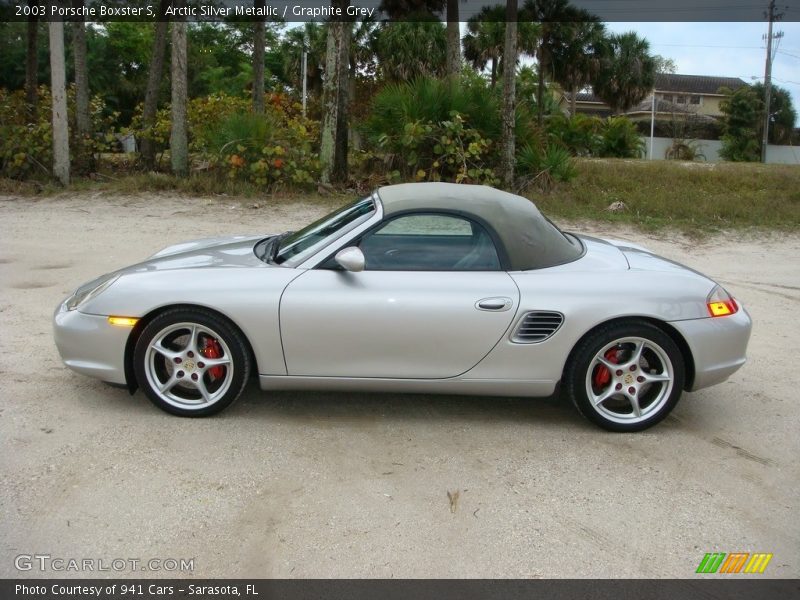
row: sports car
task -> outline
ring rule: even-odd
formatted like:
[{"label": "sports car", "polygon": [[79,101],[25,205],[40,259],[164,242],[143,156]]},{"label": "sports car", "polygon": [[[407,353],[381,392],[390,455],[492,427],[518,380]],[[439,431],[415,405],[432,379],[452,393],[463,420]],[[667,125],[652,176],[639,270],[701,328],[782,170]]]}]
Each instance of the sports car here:
[{"label": "sports car", "polygon": [[682,393],[721,383],[743,365],[752,324],[748,313],[725,289],[706,276],[634,244],[564,232],[543,216],[530,200],[488,187],[437,183],[384,186],[296,232],[207,239],[171,245],[143,261],[102,276],[82,286],[57,307],[54,317],[55,341],[64,363],[74,371],[145,393],[156,406],[175,415],[194,417],[218,413],[239,397],[252,374],[264,390],[345,390],[545,397],[560,391],[593,423],[613,431],[639,431],[660,422],[674,408]]}]

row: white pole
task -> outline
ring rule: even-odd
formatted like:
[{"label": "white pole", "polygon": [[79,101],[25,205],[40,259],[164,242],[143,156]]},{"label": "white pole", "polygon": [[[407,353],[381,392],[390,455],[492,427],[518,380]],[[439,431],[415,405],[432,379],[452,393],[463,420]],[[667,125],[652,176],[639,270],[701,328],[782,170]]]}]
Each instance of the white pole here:
[{"label": "white pole", "polygon": [[648,159],[653,161],[654,135],[655,112],[656,102],[655,87],[652,94],[651,113],[650,143],[649,146],[649,155]]},{"label": "white pole", "polygon": [[302,113],[304,118],[306,117],[307,91],[307,54],[305,40],[304,38],[303,52],[302,63]]}]

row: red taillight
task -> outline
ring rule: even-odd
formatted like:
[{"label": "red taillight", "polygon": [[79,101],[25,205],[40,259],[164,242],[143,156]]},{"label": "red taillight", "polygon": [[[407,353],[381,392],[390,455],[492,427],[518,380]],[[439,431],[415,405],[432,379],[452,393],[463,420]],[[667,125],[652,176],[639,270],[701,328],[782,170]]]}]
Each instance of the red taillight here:
[{"label": "red taillight", "polygon": [[709,295],[707,299],[707,307],[709,312],[712,317],[718,317],[731,315],[736,313],[739,308],[737,303],[734,298],[730,296],[725,289],[717,285]]}]

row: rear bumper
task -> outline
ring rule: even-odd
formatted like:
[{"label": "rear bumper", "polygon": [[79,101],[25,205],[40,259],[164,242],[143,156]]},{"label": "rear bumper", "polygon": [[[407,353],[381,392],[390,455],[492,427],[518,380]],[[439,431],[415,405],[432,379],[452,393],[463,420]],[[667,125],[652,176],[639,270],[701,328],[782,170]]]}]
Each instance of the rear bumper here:
[{"label": "rear bumper", "polygon": [[131,327],[121,327],[110,325],[106,316],[92,315],[83,313],[78,310],[68,311],[62,303],[57,309],[54,315],[54,339],[60,355],[65,365],[78,373],[116,384],[126,384],[124,358],[126,342],[131,331]]},{"label": "rear bumper", "polygon": [[730,316],[669,322],[685,339],[691,351],[694,360],[695,376],[689,391],[694,391],[723,382],[746,363],[746,350],[752,327],[750,316],[741,306],[738,312]]}]

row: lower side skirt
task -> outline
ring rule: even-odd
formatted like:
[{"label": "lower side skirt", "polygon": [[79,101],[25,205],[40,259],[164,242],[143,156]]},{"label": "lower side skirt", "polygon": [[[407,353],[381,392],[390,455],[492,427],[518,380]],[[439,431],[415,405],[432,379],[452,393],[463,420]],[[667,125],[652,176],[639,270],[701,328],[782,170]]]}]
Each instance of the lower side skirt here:
[{"label": "lower side skirt", "polygon": [[548,380],[509,380],[487,379],[440,379],[436,380],[416,379],[370,378],[311,377],[295,376],[276,376],[260,375],[259,379],[261,390],[300,390],[374,392],[418,393],[499,396],[544,397],[551,396],[555,390],[557,382]]}]

